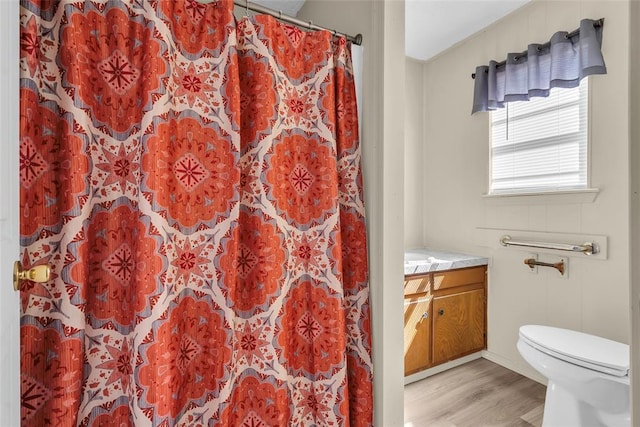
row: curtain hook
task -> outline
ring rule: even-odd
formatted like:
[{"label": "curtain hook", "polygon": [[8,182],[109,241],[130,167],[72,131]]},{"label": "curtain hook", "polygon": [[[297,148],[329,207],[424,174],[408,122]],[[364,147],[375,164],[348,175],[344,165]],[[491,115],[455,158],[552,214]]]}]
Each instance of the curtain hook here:
[{"label": "curtain hook", "polygon": [[282,15],[282,10],[279,10],[279,19],[282,20],[283,14]]},{"label": "curtain hook", "polygon": [[245,0],[245,16],[248,16],[249,14],[249,0]]},{"label": "curtain hook", "polygon": [[313,25],[312,21],[309,21],[308,23],[308,27],[311,31],[313,29]]}]

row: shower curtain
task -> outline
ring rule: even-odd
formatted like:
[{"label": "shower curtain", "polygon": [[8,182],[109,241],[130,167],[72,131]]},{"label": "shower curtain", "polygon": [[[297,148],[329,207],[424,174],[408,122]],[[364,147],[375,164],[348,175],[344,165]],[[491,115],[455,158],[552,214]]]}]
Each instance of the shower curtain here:
[{"label": "shower curtain", "polygon": [[232,0],[204,4],[193,0],[62,1],[21,0],[20,184],[22,264],[27,267],[49,263],[53,275],[47,283],[24,282],[21,292],[21,419],[24,426],[304,426],[372,425],[372,366],[367,274],[368,269],[356,101],[348,42],[326,31],[306,32],[266,16],[234,18]]}]

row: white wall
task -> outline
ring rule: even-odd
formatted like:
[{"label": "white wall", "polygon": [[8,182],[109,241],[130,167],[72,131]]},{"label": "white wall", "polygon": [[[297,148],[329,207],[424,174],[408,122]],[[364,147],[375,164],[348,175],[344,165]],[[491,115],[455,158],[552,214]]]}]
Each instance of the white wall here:
[{"label": "white wall", "polygon": [[402,294],[403,274],[403,203],[404,89],[405,68],[404,49],[404,1],[356,0],[307,0],[297,17],[352,35],[360,33],[364,36],[364,78],[362,111],[363,133],[361,140],[369,248],[374,377],[374,422],[375,426],[394,427],[403,425],[403,298]]},{"label": "white wall", "polygon": [[423,244],[423,227],[422,208],[424,196],[422,149],[424,132],[423,123],[424,118],[423,97],[424,90],[423,75],[423,62],[407,58],[406,62],[405,101],[405,141],[415,142],[405,145],[404,162],[404,189],[405,193],[404,204],[404,249],[420,248]]},{"label": "white wall", "polygon": [[[515,346],[519,326],[528,323],[548,324],[587,332],[623,342],[630,342],[629,299],[630,268],[629,171],[629,1],[535,1],[430,61],[424,64],[424,139],[412,143],[422,144],[423,176],[423,244],[430,247],[482,254],[490,256],[488,332],[488,358],[535,378],[541,379],[520,357]],[[506,203],[481,197],[487,191],[489,127],[487,114],[470,115],[473,89],[472,73],[477,65],[506,58],[506,53],[523,51],[529,43],[547,41],[555,31],[576,29],[581,18],[605,18],[603,50],[609,74],[590,78],[591,104],[591,186],[601,190],[593,203],[571,203],[561,198],[555,202],[537,198]],[[537,275],[531,274],[523,263],[526,252],[502,248],[496,239],[487,241],[479,227],[536,232],[547,232],[561,241],[563,232],[581,235],[605,235],[608,239],[608,259],[594,260],[582,255],[572,256],[569,261],[569,279],[558,279],[555,270],[540,268]],[[420,149],[407,143],[407,152]],[[542,258],[556,259],[555,255],[541,254]]]},{"label": "white wall", "polygon": [[632,360],[632,401],[634,406],[633,411],[634,415],[632,425],[640,425],[640,373],[640,262],[636,262],[640,257],[640,120],[637,120],[640,116],[640,26],[636,23],[640,22],[640,2],[634,1],[631,5],[629,20],[636,25],[631,25],[630,50],[631,57],[630,78],[630,132],[630,153],[631,187],[630,191],[631,205],[631,238],[632,242],[631,249],[631,305],[632,311],[631,322]]},{"label": "white wall", "polygon": [[19,163],[19,87],[19,6],[17,2],[0,2],[0,33],[4,42],[0,49],[0,112],[3,136],[0,149],[0,194],[2,201],[0,208],[0,271],[2,275],[0,281],[0,367],[0,426],[4,427],[17,426],[20,422],[20,336],[19,332],[20,322],[20,293],[14,291],[11,276],[13,261],[20,259],[19,235]]}]

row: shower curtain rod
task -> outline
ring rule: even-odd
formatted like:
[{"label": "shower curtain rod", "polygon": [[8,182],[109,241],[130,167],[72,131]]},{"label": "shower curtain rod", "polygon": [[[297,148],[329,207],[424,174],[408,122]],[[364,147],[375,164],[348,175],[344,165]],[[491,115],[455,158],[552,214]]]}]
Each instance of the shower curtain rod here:
[{"label": "shower curtain rod", "polygon": [[277,11],[251,2],[239,0],[234,0],[234,4],[239,7],[263,14],[267,14],[277,18],[278,19],[297,26],[315,30],[324,30],[332,32],[335,35],[342,35],[348,40],[357,45],[361,45],[363,38],[361,34],[353,36],[323,27],[315,24],[311,21],[306,22],[291,16],[282,13],[282,11]]}]

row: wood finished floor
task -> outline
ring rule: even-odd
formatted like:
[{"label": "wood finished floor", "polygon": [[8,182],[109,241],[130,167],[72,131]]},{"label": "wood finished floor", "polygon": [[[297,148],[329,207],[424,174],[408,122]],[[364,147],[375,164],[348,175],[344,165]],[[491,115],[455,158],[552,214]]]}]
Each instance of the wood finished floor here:
[{"label": "wood finished floor", "polygon": [[405,427],[479,427],[541,427],[542,417],[546,387],[536,382],[487,360],[482,358],[406,386],[404,390],[404,414]]}]

